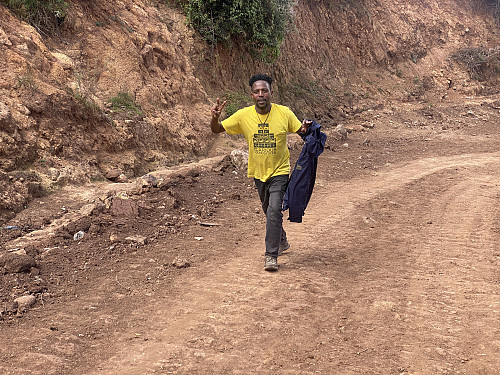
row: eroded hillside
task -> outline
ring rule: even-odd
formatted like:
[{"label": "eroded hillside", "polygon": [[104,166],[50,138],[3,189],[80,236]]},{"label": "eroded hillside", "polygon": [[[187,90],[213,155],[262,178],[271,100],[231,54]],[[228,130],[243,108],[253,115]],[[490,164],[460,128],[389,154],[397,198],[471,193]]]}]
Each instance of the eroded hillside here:
[{"label": "eroded hillside", "polygon": [[487,51],[498,47],[498,29],[489,9],[480,2],[463,0],[377,1],[299,1],[294,11],[296,25],[284,43],[281,56],[271,65],[256,61],[240,46],[209,46],[186,26],[182,12],[168,4],[143,0],[121,1],[86,1],[72,1],[59,33],[49,36],[20,21],[6,7],[0,6],[0,54],[2,62],[0,80],[0,223],[14,215],[33,197],[39,196],[65,185],[117,177],[132,178],[157,168],[176,164],[224,151],[212,146],[214,140],[207,127],[210,103],[217,95],[240,100],[246,93],[246,78],[258,70],[268,72],[276,78],[276,99],[293,108],[300,117],[314,118],[329,127],[368,109],[405,101],[420,100],[430,104],[440,101],[455,100],[457,94],[477,95],[498,92],[498,76],[491,75],[495,67],[489,67],[484,80],[471,79],[467,67],[450,58],[462,48],[478,47]]}]

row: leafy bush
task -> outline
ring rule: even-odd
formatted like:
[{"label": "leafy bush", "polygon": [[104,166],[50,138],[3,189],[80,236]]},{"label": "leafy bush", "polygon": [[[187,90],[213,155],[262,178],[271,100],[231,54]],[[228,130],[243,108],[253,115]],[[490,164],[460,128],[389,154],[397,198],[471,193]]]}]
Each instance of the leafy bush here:
[{"label": "leafy bush", "polygon": [[29,23],[41,31],[55,31],[65,18],[68,4],[65,0],[0,0],[0,2],[10,9],[22,20]]},{"label": "leafy bush", "polygon": [[239,109],[246,106],[250,105],[251,103],[250,95],[238,92],[231,91],[227,91],[224,95],[224,100],[227,100],[227,103],[225,109],[226,116],[228,117],[235,113]]},{"label": "leafy bush", "polygon": [[296,0],[232,0],[228,1],[218,0],[179,0],[187,16],[188,22],[194,29],[198,31],[205,40],[212,44],[236,41],[246,42],[252,51],[257,53],[258,57],[268,61],[274,60],[278,55],[280,46],[286,33],[292,25],[292,17],[291,10]]},{"label": "leafy bush", "polygon": [[130,114],[135,114],[140,116],[144,115],[141,108],[132,98],[127,92],[119,92],[116,96],[110,99],[111,106],[115,110],[128,112],[126,113]]}]

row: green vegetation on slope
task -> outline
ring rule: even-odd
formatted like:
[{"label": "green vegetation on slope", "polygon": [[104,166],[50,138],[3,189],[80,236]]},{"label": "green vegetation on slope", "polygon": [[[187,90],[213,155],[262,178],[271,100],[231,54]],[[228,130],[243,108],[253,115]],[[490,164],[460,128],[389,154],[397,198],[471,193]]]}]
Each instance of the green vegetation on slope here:
[{"label": "green vegetation on slope", "polygon": [[65,18],[68,5],[67,1],[61,0],[0,0],[0,3],[6,6],[22,20],[29,23],[35,27],[40,31],[54,31]]},{"label": "green vegetation on slope", "polygon": [[232,41],[238,41],[246,43],[252,52],[256,53],[257,57],[267,61],[272,61],[278,56],[280,47],[285,35],[292,26],[292,16],[291,11],[295,1],[291,0],[232,0],[228,1],[216,0],[178,0],[187,16],[188,22],[208,42],[212,44],[221,43],[228,43]]}]

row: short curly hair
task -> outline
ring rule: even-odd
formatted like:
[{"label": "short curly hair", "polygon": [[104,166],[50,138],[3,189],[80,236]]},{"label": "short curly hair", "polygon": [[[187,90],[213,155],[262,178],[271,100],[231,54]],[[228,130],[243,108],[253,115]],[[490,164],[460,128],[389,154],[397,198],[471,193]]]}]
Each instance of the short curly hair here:
[{"label": "short curly hair", "polygon": [[250,78],[249,83],[250,87],[252,87],[255,82],[258,81],[262,80],[268,82],[269,86],[271,86],[273,81],[273,79],[269,76],[265,74],[259,74],[261,73],[257,74],[256,74]]}]

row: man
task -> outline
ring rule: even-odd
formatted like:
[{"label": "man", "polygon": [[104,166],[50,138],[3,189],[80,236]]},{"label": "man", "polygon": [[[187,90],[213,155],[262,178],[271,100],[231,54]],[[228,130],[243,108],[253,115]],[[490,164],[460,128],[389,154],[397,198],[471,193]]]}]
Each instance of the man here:
[{"label": "man", "polygon": [[253,178],[255,182],[266,218],[265,255],[265,271],[274,271],[278,269],[277,258],[281,253],[289,248],[286,234],[282,226],[283,215],[281,210],[290,172],[290,156],[287,145],[287,133],[305,133],[311,122],[305,120],[301,123],[289,108],[271,102],[272,94],[272,78],[264,74],[258,74],[250,78],[251,95],[254,105],[241,109],[228,118],[220,122],[219,117],[226,104],[226,100],[221,104],[219,98],[211,109],[212,116],[211,123],[211,130],[215,133],[220,133],[225,131],[229,134],[243,134],[249,146],[248,177]]}]

